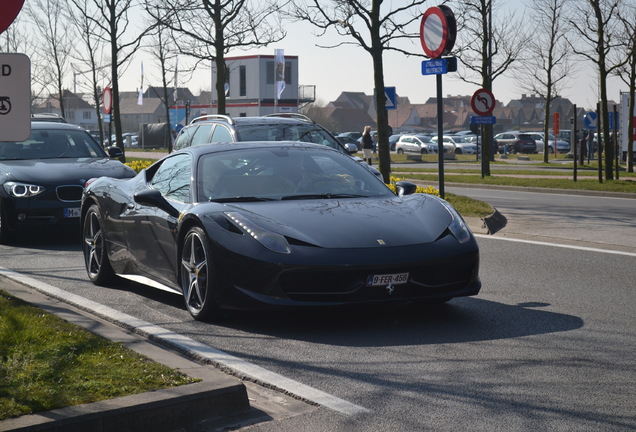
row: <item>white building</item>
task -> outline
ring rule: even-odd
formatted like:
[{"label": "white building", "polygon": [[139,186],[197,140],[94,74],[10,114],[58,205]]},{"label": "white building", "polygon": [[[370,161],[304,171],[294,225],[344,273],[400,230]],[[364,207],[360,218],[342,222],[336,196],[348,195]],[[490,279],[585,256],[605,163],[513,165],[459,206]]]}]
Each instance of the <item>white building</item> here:
[{"label": "white building", "polygon": [[[285,56],[285,62],[284,75],[285,87],[281,94],[280,99],[276,99],[275,64],[275,55],[251,55],[250,56],[230,57],[225,59],[229,74],[226,90],[226,113],[233,117],[248,116],[259,116],[279,112],[287,112],[296,113],[300,104],[311,102],[315,99],[315,95],[303,95],[305,88],[299,88],[298,73],[298,56]],[[213,110],[217,108],[216,81],[216,70],[213,63],[211,81]]]}]

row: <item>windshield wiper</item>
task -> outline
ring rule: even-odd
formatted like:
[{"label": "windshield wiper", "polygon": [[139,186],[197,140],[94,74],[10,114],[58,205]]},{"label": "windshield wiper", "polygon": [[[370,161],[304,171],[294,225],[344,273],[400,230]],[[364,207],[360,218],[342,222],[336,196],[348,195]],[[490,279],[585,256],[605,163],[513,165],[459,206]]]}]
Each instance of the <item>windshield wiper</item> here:
[{"label": "windshield wiper", "polygon": [[281,200],[292,200],[315,199],[323,199],[344,198],[361,198],[368,197],[365,195],[353,194],[333,193],[335,194],[328,193],[323,194],[305,194],[293,195],[285,196],[281,197]]},{"label": "windshield wiper", "polygon": [[273,198],[268,198],[252,196],[237,196],[235,197],[230,197],[218,198],[210,197],[209,200],[211,202],[217,202],[221,203],[232,202],[250,202],[273,201],[277,200]]}]

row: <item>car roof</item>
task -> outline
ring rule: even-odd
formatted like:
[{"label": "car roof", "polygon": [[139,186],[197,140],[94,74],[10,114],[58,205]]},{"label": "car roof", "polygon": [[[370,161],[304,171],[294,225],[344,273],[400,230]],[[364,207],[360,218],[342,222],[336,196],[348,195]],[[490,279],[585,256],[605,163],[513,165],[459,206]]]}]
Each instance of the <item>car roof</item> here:
[{"label": "car roof", "polygon": [[212,115],[204,115],[196,118],[191,121],[190,124],[194,124],[206,122],[224,122],[232,125],[259,124],[269,124],[273,123],[280,124],[297,124],[299,123],[314,124],[316,123],[308,117],[301,114],[293,113],[278,113],[263,116],[241,117],[232,117],[225,115],[214,114]]},{"label": "car roof", "polygon": [[31,121],[31,129],[41,130],[42,129],[67,130],[81,130],[86,132],[86,130],[78,125],[66,123],[57,122],[37,121]]},{"label": "car roof", "polygon": [[342,152],[330,147],[320,144],[306,142],[288,141],[237,141],[239,142],[223,143],[205,144],[194,146],[186,147],[172,154],[188,152],[197,157],[201,155],[209,153],[222,152],[230,150],[245,149],[272,148],[309,148],[335,152],[339,154],[343,154]]}]

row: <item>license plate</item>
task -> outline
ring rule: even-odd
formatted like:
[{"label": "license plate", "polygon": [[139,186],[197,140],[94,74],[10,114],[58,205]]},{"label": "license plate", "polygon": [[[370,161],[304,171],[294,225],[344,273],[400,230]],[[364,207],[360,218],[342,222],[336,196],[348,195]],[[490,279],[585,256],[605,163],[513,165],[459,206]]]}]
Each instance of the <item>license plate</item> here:
[{"label": "license plate", "polygon": [[369,275],[367,281],[366,286],[383,286],[403,284],[407,283],[409,275],[408,271],[407,273],[388,274],[378,275]]},{"label": "license plate", "polygon": [[64,217],[69,218],[71,218],[80,217],[81,209],[79,208],[65,208],[64,211]]}]

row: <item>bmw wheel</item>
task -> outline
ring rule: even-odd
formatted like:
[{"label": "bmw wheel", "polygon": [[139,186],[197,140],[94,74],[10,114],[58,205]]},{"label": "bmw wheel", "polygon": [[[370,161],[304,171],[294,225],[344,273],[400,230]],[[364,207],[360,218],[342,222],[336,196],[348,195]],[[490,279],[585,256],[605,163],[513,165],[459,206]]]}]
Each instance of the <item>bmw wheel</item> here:
[{"label": "bmw wheel", "polygon": [[194,319],[201,321],[209,320],[218,314],[218,307],[215,300],[216,275],[212,266],[209,246],[205,232],[200,227],[193,227],[187,233],[182,244],[180,262],[180,284],[187,309]]},{"label": "bmw wheel", "polygon": [[96,285],[103,285],[112,280],[115,275],[108,258],[105,246],[104,234],[102,228],[102,220],[101,213],[97,205],[92,205],[88,210],[85,216],[82,229],[83,237],[83,250],[85,265],[89,279]]}]

